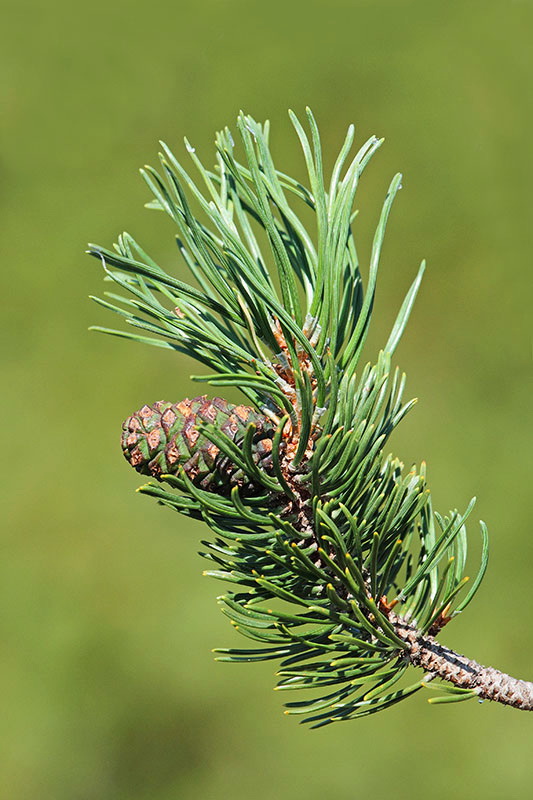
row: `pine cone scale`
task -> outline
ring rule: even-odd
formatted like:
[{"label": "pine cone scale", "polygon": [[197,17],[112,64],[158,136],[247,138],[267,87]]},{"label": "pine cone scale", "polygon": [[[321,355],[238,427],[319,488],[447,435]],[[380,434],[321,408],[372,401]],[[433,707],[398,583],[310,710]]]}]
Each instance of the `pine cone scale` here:
[{"label": "pine cone scale", "polygon": [[268,419],[251,408],[243,405],[234,406],[221,398],[208,399],[205,395],[191,399],[187,398],[176,404],[159,401],[150,406],[145,404],[137,413],[130,416],[123,424],[122,447],[125,457],[138,472],[161,479],[163,474],[176,474],[181,466],[192,482],[202,488],[227,495],[234,485],[250,488],[250,479],[202,433],[199,428],[203,422],[214,425],[238,446],[242,443],[247,426],[253,422],[257,429],[254,435],[252,456],[255,464],[269,470],[271,463],[272,441],[274,426]]}]

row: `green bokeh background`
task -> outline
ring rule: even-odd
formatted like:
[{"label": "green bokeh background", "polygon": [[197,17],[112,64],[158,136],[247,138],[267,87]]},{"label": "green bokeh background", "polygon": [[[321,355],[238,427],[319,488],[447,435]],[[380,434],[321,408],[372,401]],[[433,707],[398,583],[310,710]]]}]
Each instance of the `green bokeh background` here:
[{"label": "green bokeh background", "polygon": [[[85,297],[103,291],[98,264],[82,254],[89,239],[107,246],[124,227],[184,275],[173,248],[171,223],[142,208],[149,195],[135,169],[156,156],[159,137],[181,152],[185,134],[208,164],[212,163],[214,130],[234,121],[239,108],[272,122],[275,157],[286,171],[303,171],[287,111],[311,105],[321,127],[329,165],[350,121],[357,122],[359,142],[374,132],[387,138],[359,189],[361,252],[366,253],[381,199],[395,170],[406,176],[389,224],[369,358],[381,344],[422,256],[430,267],[398,358],[420,403],[394,438],[394,448],[406,461],[426,459],[437,508],[464,507],[472,494],[479,496],[475,514],[488,522],[492,542],[490,570],[474,604],[440,637],[448,645],[524,678],[533,678],[531,429],[532,403],[531,279],[533,11],[531,0],[433,1],[345,0],[258,3],[235,0],[70,3],[4,0],[0,55],[2,294],[2,460],[5,528],[0,583],[2,800],[197,800],[214,797],[296,800],[336,797],[524,798],[531,793],[533,722],[529,715],[486,703],[432,708],[421,694],[381,715],[312,732],[281,714],[281,697],[273,692],[273,665],[215,664],[209,648],[239,641],[214,604],[221,587],[199,576],[203,565],[196,553],[203,529],[133,493],[139,481],[123,462],[117,442],[121,420],[143,403],[198,393],[188,376],[196,368],[184,358],[86,332],[89,325],[115,322]],[[474,558],[479,552],[475,519],[471,526]]]}]

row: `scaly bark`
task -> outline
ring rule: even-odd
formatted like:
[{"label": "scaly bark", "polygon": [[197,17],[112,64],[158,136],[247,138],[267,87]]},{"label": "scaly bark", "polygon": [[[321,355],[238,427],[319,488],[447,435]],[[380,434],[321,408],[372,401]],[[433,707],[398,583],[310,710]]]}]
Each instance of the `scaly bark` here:
[{"label": "scaly bark", "polygon": [[449,682],[460,688],[476,690],[480,699],[487,699],[523,710],[533,710],[533,683],[517,679],[491,667],[486,667],[458,653],[439,643],[433,636],[425,635],[396,615],[390,613],[389,617],[393,623],[398,634],[406,643],[408,658],[413,665],[422,668],[432,675]]}]

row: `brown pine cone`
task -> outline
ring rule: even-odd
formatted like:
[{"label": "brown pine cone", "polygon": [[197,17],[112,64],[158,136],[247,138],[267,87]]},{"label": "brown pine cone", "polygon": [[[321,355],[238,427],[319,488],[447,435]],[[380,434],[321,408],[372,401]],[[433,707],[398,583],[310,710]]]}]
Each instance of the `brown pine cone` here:
[{"label": "brown pine cone", "polygon": [[253,442],[253,461],[261,468],[269,471],[271,464],[272,439],[275,432],[275,425],[266,417],[244,405],[233,405],[220,398],[209,399],[204,395],[174,404],[160,401],[150,406],[146,405],[123,422],[122,447],[125,457],[138,472],[158,478],[165,474],[176,474],[180,465],[193,483],[203,489],[221,494],[228,494],[233,486],[238,485],[247,489],[254,488],[251,479],[197,429],[201,422],[212,423],[238,446],[242,443],[247,426],[253,422],[256,427]]}]

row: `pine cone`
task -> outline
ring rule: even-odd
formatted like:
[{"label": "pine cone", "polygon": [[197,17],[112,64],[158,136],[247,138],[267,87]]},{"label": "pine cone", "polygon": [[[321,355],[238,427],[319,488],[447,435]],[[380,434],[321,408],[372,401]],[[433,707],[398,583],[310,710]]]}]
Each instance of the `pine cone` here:
[{"label": "pine cone", "polygon": [[197,429],[201,422],[212,423],[238,446],[242,443],[247,426],[253,422],[256,426],[253,442],[253,453],[255,464],[268,471],[271,465],[272,438],[276,429],[271,421],[251,408],[243,405],[233,405],[220,398],[209,400],[205,395],[175,403],[158,401],[151,406],[145,405],[123,423],[122,446],[125,457],[138,472],[158,478],[165,474],[176,474],[180,466],[197,487],[220,494],[228,494],[233,486],[238,485],[248,489],[253,488],[251,481],[238,467]]}]

